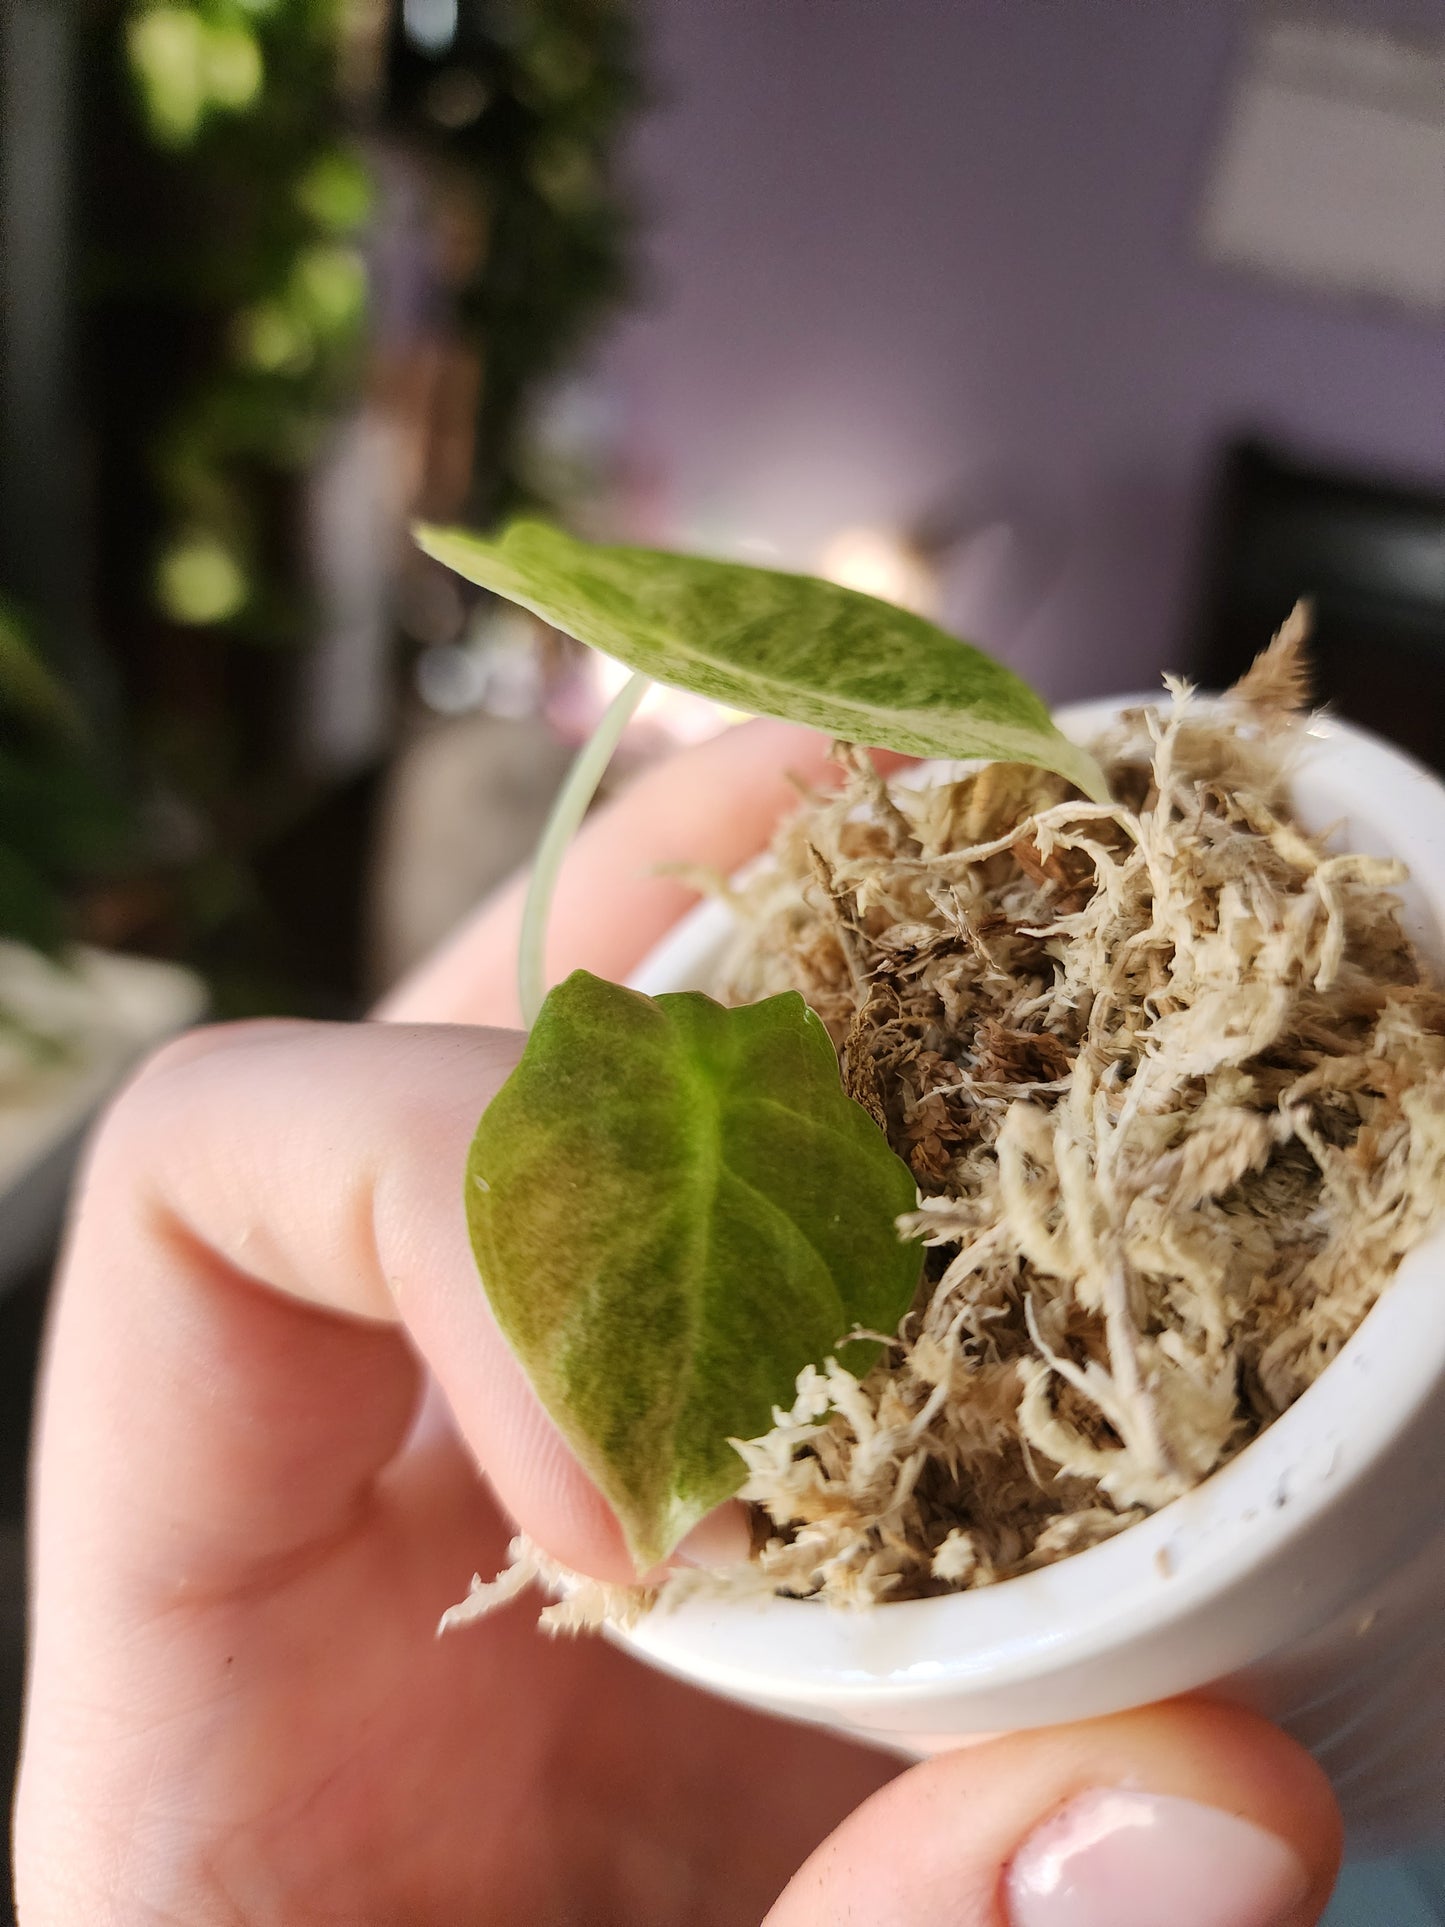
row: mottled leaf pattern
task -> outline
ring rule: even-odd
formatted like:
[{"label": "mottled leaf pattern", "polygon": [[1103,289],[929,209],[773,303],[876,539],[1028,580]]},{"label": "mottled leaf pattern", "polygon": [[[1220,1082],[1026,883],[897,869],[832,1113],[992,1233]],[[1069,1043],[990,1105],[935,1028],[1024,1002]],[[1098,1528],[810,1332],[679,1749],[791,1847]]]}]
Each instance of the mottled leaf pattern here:
[{"label": "mottled leaf pattern", "polygon": [[496,1317],[554,1421],[616,1511],[641,1570],[664,1558],[698,1519],[739,1488],[745,1467],[727,1441],[767,1431],[774,1404],[790,1404],[797,1372],[831,1354],[861,1372],[877,1348],[866,1341],[843,1342],[855,1327],[893,1332],[911,1301],[921,1268],[920,1249],[899,1242],[894,1219],[916,1205],[915,1181],[863,1109],[845,1095],[826,1030],[795,992],[733,1010],[693,992],[647,997],[579,971],[550,993],[515,1072],[485,1113],[472,1146],[465,1185],[474,1255]]},{"label": "mottled leaf pattern", "polygon": [[1107,800],[1102,775],[1092,757],[1057,731],[1042,700],[1010,670],[922,618],[886,602],[816,578],[710,559],[580,542],[547,525],[522,521],[489,540],[458,530],[423,527],[415,532],[423,550],[475,583],[536,612],[555,627],[650,677],[752,712],[791,719],[856,743],[924,756],[977,757],[1041,765],[1067,777],[1096,800]]}]

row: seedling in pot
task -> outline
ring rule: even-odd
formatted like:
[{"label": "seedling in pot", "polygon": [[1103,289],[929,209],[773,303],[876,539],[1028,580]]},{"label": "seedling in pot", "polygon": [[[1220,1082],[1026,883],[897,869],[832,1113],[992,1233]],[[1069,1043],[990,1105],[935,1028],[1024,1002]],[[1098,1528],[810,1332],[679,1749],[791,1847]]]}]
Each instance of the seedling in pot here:
[{"label": "seedling in pot", "polygon": [[521,1002],[532,1031],[520,1067],[481,1120],[467,1168],[467,1210],[478,1267],[495,1314],[552,1418],[617,1512],[641,1571],[663,1560],[701,1517],[741,1487],[747,1468],[731,1442],[763,1431],[775,1406],[791,1404],[798,1373],[829,1358],[861,1374],[878,1350],[854,1331],[892,1334],[914,1298],[922,1264],[919,1247],[900,1241],[895,1222],[917,1202],[914,1178],[867,1112],[844,1093],[827,1031],[795,992],[731,1010],[695,992],[650,998],[580,973],[543,996],[546,913],[562,859],[631,714],[651,678],[745,709],[810,725],[852,742],[930,757],[1003,759],[1056,771],[1097,802],[1108,796],[1098,763],[1057,731],[1042,700],[1005,667],[915,615],[829,582],[727,562],[582,543],[544,525],[522,522],[490,541],[455,530],[419,529],[427,553],[635,671],[576,761],[539,846],[521,942]]},{"label": "seedling in pot", "polygon": [[[428,534],[432,551],[643,672],[874,746],[985,762],[974,774],[888,791],[856,752],[837,798],[812,798],[779,831],[769,862],[736,892],[732,949],[707,980],[723,1002],[685,993],[651,999],[580,976],[551,993],[514,1079],[481,1123],[468,1179],[474,1248],[494,1309],[550,1412],[621,1517],[640,1570],[653,1567],[715,1502],[742,1488],[762,1526],[746,1578],[765,1589],[861,1605],[988,1585],[1085,1550],[1182,1496],[1242,1451],[1326,1369],[1445,1200],[1445,1007],[1399,921],[1400,863],[1332,848],[1293,821],[1290,787],[1306,693],[1303,622],[1292,620],[1237,689],[1210,705],[1176,683],[1166,704],[1119,712],[1095,759],[1059,736],[1040,701],[1003,669],[912,616],[830,585],[716,562],[600,549],[525,525],[494,543]],[[527,919],[523,1006],[537,1006],[546,904],[563,847],[606,758],[584,750],[544,845]],[[619,734],[636,682],[603,724],[602,743]]]}]

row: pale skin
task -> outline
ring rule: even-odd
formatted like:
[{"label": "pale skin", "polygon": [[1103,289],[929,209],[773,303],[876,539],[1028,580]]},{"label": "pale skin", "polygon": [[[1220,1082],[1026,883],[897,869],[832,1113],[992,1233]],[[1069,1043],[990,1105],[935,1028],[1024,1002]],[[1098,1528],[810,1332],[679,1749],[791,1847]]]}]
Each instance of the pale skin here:
[{"label": "pale skin", "polygon": [[[459,1179],[471,1129],[521,1048],[511,975],[520,898],[513,887],[491,904],[367,1026],[268,1024],[203,1031],[163,1051],[123,1095],[93,1145],[69,1238],[50,1338],[36,1457],[33,1656],[15,1835],[20,1927],[467,1927],[471,1923],[813,1927],[850,1918],[877,1927],[934,1918],[1005,1927],[1002,1870],[1034,1825],[1082,1787],[1129,1784],[1247,1816],[1294,1846],[1312,1880],[1293,1927],[1318,1919],[1338,1861],[1338,1825],[1328,1788],[1307,1755],[1252,1715],[1188,1702],[956,1751],[903,1773],[891,1758],[715,1701],[647,1670],[601,1641],[557,1642],[536,1634],[527,1604],[438,1642],[438,1615],[502,1560],[512,1517],[563,1561],[605,1578],[631,1574],[615,1523],[546,1420],[490,1319],[466,1244]],[[826,744],[799,731],[762,723],[659,767],[592,822],[572,854],[554,918],[548,966],[622,978],[691,899],[657,864],[680,860],[731,869],[759,848],[794,793],[785,772],[825,781]]]}]

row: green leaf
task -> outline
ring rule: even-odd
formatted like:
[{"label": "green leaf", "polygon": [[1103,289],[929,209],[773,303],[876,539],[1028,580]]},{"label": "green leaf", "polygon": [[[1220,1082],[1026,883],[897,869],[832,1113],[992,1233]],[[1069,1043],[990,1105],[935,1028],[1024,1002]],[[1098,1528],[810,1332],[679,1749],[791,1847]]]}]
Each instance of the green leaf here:
[{"label": "green leaf", "polygon": [[1057,731],[1042,700],[1007,668],[921,618],[881,600],[814,578],[721,561],[640,549],[589,545],[541,523],[521,520],[490,541],[460,530],[418,527],[415,538],[427,553],[473,582],[532,610],[560,630],[649,676],[740,708],[804,723],[851,741],[923,756],[978,757],[1042,765],[1065,776],[1096,800],[1108,800],[1103,776],[1093,758]]},{"label": "green leaf", "polygon": [[703,1515],[739,1489],[746,1469],[728,1440],[766,1432],[774,1405],[791,1403],[798,1371],[832,1354],[857,1373],[871,1365],[877,1345],[846,1337],[856,1327],[892,1333],[910,1304],[922,1266],[919,1248],[899,1242],[894,1220],[917,1203],[914,1179],[864,1110],[845,1095],[827,1032],[796,992],[731,1011],[696,992],[647,997],[578,971],[549,995],[516,1070],[482,1117],[469,1157],[465,1194],[473,1251],[496,1318],[547,1410],[618,1515],[640,1571],[660,1562]]}]

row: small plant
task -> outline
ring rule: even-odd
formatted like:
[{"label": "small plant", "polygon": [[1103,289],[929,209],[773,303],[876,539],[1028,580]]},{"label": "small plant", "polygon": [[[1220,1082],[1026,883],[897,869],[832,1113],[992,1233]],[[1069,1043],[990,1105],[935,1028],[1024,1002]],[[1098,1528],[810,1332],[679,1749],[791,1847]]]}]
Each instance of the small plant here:
[{"label": "small plant", "polygon": [[540,846],[522,937],[521,995],[532,1032],[519,1067],[482,1119],[468,1160],[467,1207],[474,1251],[493,1310],[551,1416],[616,1510],[641,1570],[661,1562],[702,1516],[741,1487],[747,1468],[731,1442],[765,1430],[774,1407],[791,1404],[798,1373],[831,1357],[856,1374],[873,1362],[879,1336],[890,1337],[913,1301],[923,1257],[894,1227],[917,1202],[914,1178],[865,1109],[844,1093],[827,1031],[795,992],[732,1010],[694,993],[649,998],[579,973],[546,995],[542,967],[547,907],[565,849],[649,678],[756,712],[813,726],[855,743],[927,756],[998,759],[1054,771],[1098,803],[1109,794],[1097,762],[1057,731],[1041,698],[1002,665],[915,615],[826,581],[721,561],[581,543],[547,526],[522,521],[493,540],[423,527],[417,540],[433,557],[635,671],[574,766]]},{"label": "small plant", "polygon": [[[1163,704],[1123,710],[1089,755],[1060,736],[1039,698],[998,665],[911,615],[825,583],[718,562],[587,545],[523,524],[493,542],[424,530],[431,552],[635,670],[565,788],[536,869],[523,949],[523,1009],[540,1013],[516,1075],[483,1118],[470,1159],[468,1206],[477,1261],[497,1316],[553,1417],[618,1513],[641,1571],[650,1572],[709,1507],[736,1490],[752,1505],[753,1553],[745,1571],[665,1580],[866,1605],[990,1585],[1085,1550],[1181,1497],[1246,1448],[1320,1375],[1439,1216],[1445,1192],[1445,1000],[1401,922],[1403,863],[1337,847],[1294,820],[1291,775],[1308,720],[1307,612],[1299,609],[1235,689],[1201,703],[1178,681]],[[579,974],[543,1000],[542,933],[561,853],[647,674],[853,741],[982,765],[886,788],[862,751],[846,750],[842,791],[804,800],[733,898],[733,936],[703,995],[644,997]],[[658,1588],[596,1589],[519,1540],[505,1584],[479,1587],[454,1617],[472,1618],[532,1575],[565,1590],[548,1624],[628,1623]]]}]

